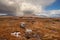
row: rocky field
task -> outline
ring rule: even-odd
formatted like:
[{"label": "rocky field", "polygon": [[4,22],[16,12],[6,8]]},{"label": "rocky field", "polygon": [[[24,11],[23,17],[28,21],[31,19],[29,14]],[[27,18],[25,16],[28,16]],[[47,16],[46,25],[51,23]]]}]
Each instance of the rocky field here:
[{"label": "rocky field", "polygon": [[7,16],[3,16],[3,18],[1,15],[0,20],[0,40],[60,40],[60,18],[45,18],[31,17],[14,17],[10,16],[12,17]]}]

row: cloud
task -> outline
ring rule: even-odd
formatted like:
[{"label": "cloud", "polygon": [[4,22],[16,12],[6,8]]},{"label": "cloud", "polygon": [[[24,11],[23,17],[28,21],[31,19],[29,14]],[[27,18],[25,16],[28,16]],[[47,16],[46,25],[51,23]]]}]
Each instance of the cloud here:
[{"label": "cloud", "polygon": [[[6,11],[7,14],[9,15],[18,16],[22,16],[27,13],[33,14],[37,14],[43,12],[44,11],[44,7],[50,5],[56,1],[57,0],[0,0],[0,10]],[[8,12],[9,13],[7,13],[7,12]]]},{"label": "cloud", "polygon": [[60,10],[51,10],[50,13],[50,17],[60,17]]},{"label": "cloud", "polygon": [[33,4],[38,5],[46,6],[51,4],[55,2],[57,0],[25,0],[25,1]]},{"label": "cloud", "polygon": [[51,10],[51,12],[50,10],[51,14],[60,14],[60,10]]},{"label": "cloud", "polygon": [[51,10],[49,11],[45,11],[40,13],[42,14],[39,13],[34,15],[41,17],[49,17],[54,18],[52,17],[56,18],[54,17],[60,17],[60,10]]}]

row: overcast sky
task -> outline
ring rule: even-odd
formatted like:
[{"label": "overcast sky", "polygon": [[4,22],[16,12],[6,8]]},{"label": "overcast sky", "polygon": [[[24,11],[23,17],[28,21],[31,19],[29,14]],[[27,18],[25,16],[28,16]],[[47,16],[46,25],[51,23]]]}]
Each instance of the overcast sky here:
[{"label": "overcast sky", "polygon": [[38,16],[42,16],[41,15],[43,16],[52,17],[60,17],[59,14],[60,16],[60,0],[0,0],[0,14],[5,14],[15,16],[22,16],[27,13],[33,14]]}]

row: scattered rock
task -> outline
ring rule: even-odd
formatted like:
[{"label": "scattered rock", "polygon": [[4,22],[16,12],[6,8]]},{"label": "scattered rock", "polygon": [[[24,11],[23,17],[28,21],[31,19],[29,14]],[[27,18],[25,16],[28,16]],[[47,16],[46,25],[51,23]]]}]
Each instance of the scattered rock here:
[{"label": "scattered rock", "polygon": [[26,33],[31,33],[33,31],[30,29],[26,29]]},{"label": "scattered rock", "polygon": [[11,35],[16,37],[20,37],[20,34],[22,33],[18,32],[12,32]]},{"label": "scattered rock", "polygon": [[21,22],[20,25],[21,28],[25,28],[26,26],[25,22]]}]

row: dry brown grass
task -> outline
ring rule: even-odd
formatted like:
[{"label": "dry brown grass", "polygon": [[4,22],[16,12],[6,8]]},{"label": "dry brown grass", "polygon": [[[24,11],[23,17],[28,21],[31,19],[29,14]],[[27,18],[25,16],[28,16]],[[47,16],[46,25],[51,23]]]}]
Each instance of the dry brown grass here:
[{"label": "dry brown grass", "polygon": [[[60,18],[44,18],[30,17],[0,17],[0,40],[60,40]],[[22,34],[18,35],[21,37],[17,37],[10,34],[13,32],[20,32]],[[25,27],[23,29],[20,25],[22,21],[23,22],[25,23]],[[33,31],[29,33],[30,32],[26,32],[26,29],[31,29]]]}]

